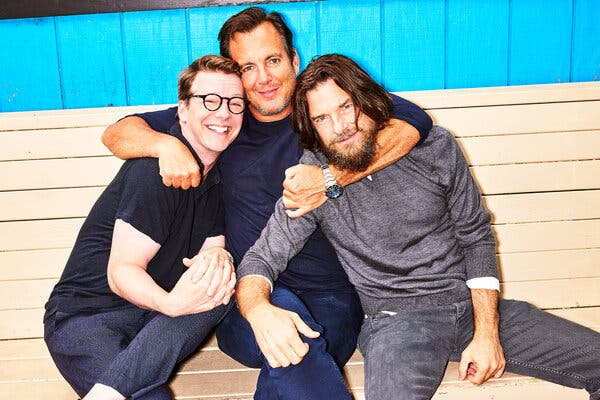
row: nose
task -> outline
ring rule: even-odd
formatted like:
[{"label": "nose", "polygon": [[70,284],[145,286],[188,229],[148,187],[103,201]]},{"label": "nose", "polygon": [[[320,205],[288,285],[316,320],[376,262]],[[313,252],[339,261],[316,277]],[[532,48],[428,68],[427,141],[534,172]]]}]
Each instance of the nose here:
[{"label": "nose", "polygon": [[334,133],[339,134],[343,133],[347,130],[348,126],[348,122],[343,118],[339,116],[332,116],[332,118]]},{"label": "nose", "polygon": [[272,77],[268,69],[264,66],[258,66],[258,81],[259,83],[264,84],[269,83],[272,78]]},{"label": "nose", "polygon": [[216,115],[223,119],[229,117],[230,113],[230,112],[228,108],[228,100],[224,99],[223,100],[220,106],[215,112]]}]

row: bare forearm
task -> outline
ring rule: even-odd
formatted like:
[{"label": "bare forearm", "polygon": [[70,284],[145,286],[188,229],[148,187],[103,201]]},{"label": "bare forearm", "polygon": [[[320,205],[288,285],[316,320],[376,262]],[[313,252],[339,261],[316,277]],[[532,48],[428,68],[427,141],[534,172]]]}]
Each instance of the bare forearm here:
[{"label": "bare forearm", "polygon": [[[144,268],[134,265],[122,264],[117,266],[113,265],[109,265],[108,278],[110,288],[116,294],[131,303],[141,308],[147,309],[160,312],[164,314],[170,314],[167,306],[168,300],[168,293],[156,284]],[[114,270],[118,270],[115,274]]]},{"label": "bare forearm", "polygon": [[127,159],[145,157],[159,158],[160,154],[160,148],[164,143],[174,139],[170,136],[153,130],[141,117],[131,116],[123,119],[107,127],[102,136],[102,142],[113,154],[122,159]]},{"label": "bare forearm", "polygon": [[261,307],[270,304],[270,294],[271,288],[269,282],[264,277],[258,276],[248,276],[238,281],[236,289],[236,299],[240,313],[247,320],[252,317],[252,313]]},{"label": "bare forearm", "polygon": [[474,338],[488,338],[488,340],[498,340],[499,334],[499,324],[498,301],[499,294],[497,290],[481,289],[472,289],[471,294],[473,306],[474,320]]},{"label": "bare forearm", "polygon": [[365,171],[354,173],[340,169],[335,166],[330,165],[330,169],[339,184],[345,186],[358,181],[392,164],[400,159],[408,153],[418,142],[420,137],[418,131],[412,126],[404,121],[391,119],[388,126],[378,132],[376,140],[376,153],[373,161]]}]

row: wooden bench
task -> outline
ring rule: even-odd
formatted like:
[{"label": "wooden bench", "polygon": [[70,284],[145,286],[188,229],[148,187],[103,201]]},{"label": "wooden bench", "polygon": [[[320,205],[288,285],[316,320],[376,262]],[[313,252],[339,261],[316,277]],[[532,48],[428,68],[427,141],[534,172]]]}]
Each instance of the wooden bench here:
[{"label": "wooden bench", "polygon": [[[436,122],[453,130],[462,145],[493,217],[504,297],[524,299],[552,312],[600,331],[600,82],[415,92],[401,94],[429,110]],[[100,136],[106,125],[131,112],[160,108],[155,106],[9,113],[0,114],[0,400],[29,399],[75,399],[76,395],[57,372],[43,341],[43,306],[64,265],[80,226],[92,204],[122,163],[110,155],[100,142]],[[172,387],[177,399],[251,399],[258,371],[246,368],[222,354],[213,339],[184,364],[173,380]],[[434,399],[587,399],[587,393],[508,373],[480,387],[457,381],[456,365],[452,363]],[[358,352],[344,370],[347,380],[357,398],[362,398],[362,362]]]}]

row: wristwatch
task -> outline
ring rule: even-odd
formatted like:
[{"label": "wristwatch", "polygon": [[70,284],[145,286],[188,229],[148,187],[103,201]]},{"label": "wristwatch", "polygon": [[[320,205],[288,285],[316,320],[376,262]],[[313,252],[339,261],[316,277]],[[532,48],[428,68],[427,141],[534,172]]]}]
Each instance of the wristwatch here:
[{"label": "wristwatch", "polygon": [[344,190],[342,186],[338,184],[338,183],[333,176],[327,164],[325,164],[320,167],[322,168],[325,180],[325,191],[324,193],[328,198],[333,199],[339,198],[343,194]]}]

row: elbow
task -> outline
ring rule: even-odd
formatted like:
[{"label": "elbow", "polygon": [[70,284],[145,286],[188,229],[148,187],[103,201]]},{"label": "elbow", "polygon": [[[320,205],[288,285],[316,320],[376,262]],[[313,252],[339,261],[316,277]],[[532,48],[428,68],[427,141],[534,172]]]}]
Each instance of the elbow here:
[{"label": "elbow", "polygon": [[122,291],[120,290],[118,273],[109,265],[109,267],[107,271],[107,279],[110,290],[115,294],[120,297],[122,297]]}]

